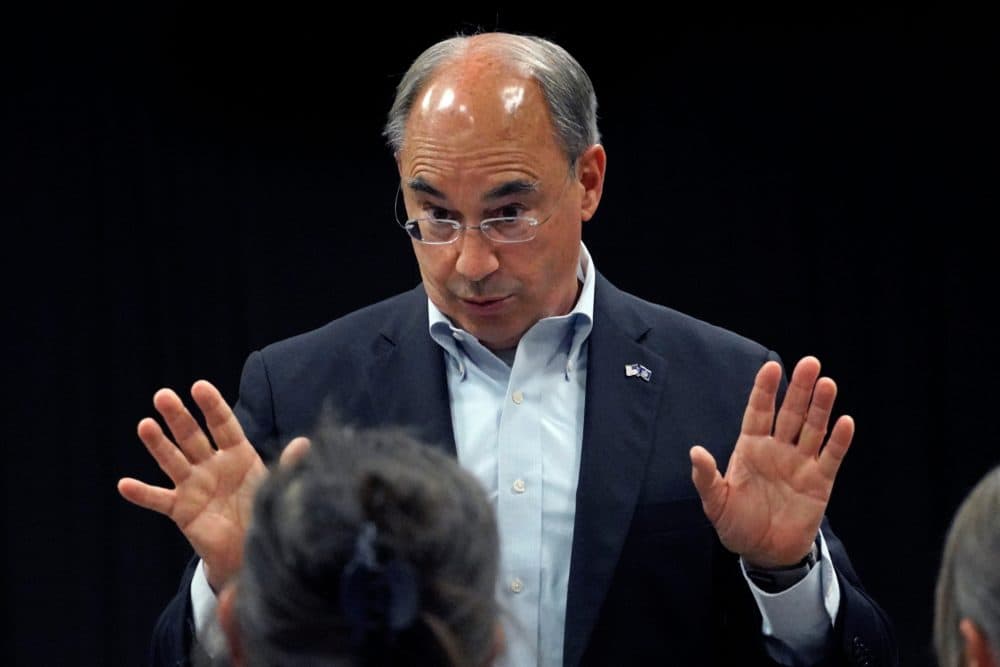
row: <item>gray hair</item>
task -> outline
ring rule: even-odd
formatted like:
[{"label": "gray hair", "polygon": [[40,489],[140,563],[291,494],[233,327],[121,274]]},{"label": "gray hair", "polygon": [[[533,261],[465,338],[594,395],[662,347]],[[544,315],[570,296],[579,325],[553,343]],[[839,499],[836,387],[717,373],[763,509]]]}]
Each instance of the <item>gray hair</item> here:
[{"label": "gray hair", "polygon": [[[494,649],[494,633],[499,613],[495,595],[499,556],[498,538],[493,511],[480,484],[453,459],[397,430],[362,430],[324,425],[307,454],[296,464],[279,466],[262,485],[255,498],[252,522],[248,531],[235,602],[240,635],[250,667],[269,665],[386,665],[407,663],[447,667],[485,664]],[[349,574],[357,561],[363,534],[368,536],[368,555],[382,563],[406,563],[407,578],[417,590],[411,618],[403,628],[387,634],[382,616],[374,626],[358,626],[343,595],[353,595]]]},{"label": "gray hair", "polygon": [[965,499],[954,518],[948,534],[937,584],[934,630],[934,641],[939,663],[942,667],[960,667],[963,663],[963,641],[959,631],[959,624],[962,619],[969,618],[984,635],[995,655],[1000,647],[1000,466],[985,476]]},{"label": "gray hair", "polygon": [[551,116],[555,137],[572,167],[589,146],[601,142],[597,124],[597,100],[591,80],[578,61],[559,45],[539,37],[495,32],[486,43],[479,41],[484,35],[454,37],[434,44],[417,57],[400,82],[383,133],[394,153],[401,151],[405,137],[405,125],[417,96],[442,66],[456,62],[474,50],[486,49],[502,57],[512,66],[520,69],[539,84]]}]

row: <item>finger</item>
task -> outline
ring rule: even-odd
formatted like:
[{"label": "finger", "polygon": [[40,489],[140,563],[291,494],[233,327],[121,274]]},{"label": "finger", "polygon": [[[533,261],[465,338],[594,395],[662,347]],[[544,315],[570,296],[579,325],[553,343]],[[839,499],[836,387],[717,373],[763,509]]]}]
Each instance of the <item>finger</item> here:
[{"label": "finger", "polygon": [[289,466],[294,464],[301,460],[304,455],[309,451],[311,444],[309,439],[301,436],[292,439],[282,452],[279,458],[279,466]]},{"label": "finger", "polygon": [[798,446],[803,455],[812,457],[818,455],[827,433],[827,429],[837,393],[836,383],[831,378],[821,378],[816,384],[816,386],[805,423],[802,427],[798,442]]},{"label": "finger", "polygon": [[137,429],[138,436],[160,468],[171,480],[175,485],[179,484],[190,475],[191,464],[183,452],[165,435],[158,422],[151,418],[145,418],[139,422]]},{"label": "finger", "polygon": [[160,487],[153,486],[131,478],[122,478],[117,485],[117,489],[124,499],[138,506],[169,516],[173,507],[175,495],[173,491]]},{"label": "finger", "polygon": [[198,380],[192,387],[191,392],[192,396],[202,411],[209,429],[217,445],[221,449],[231,448],[246,441],[244,433],[235,415],[218,390],[210,383],[204,380]]},{"label": "finger", "polygon": [[840,417],[834,425],[830,437],[819,458],[820,471],[831,481],[835,478],[842,462],[849,448],[854,435],[855,427],[854,420],[849,416],[845,415]]},{"label": "finger", "polygon": [[744,415],[741,430],[743,434],[758,436],[769,436],[772,431],[776,393],[781,379],[781,368],[777,362],[769,361],[763,365],[757,374],[754,386],[750,394]]},{"label": "finger", "polygon": [[806,419],[815,385],[820,369],[820,363],[815,357],[807,356],[800,360],[793,371],[791,379],[775,423],[774,438],[780,442],[795,444],[799,441],[800,432]]},{"label": "finger", "polygon": [[703,509],[709,520],[714,524],[721,515],[727,498],[727,486],[718,469],[714,458],[708,450],[701,446],[693,446],[689,453],[692,464],[692,480],[702,501]]},{"label": "finger", "polygon": [[214,451],[211,443],[198,423],[187,409],[178,395],[171,390],[166,388],[160,390],[154,395],[153,402],[157,410],[163,417],[174,439],[190,461],[195,463],[203,461],[211,457]]}]

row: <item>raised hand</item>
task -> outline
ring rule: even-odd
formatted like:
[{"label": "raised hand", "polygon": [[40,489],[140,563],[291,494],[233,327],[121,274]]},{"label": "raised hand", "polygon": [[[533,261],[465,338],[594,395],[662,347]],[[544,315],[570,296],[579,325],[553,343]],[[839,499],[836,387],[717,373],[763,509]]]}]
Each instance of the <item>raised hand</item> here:
[{"label": "raised hand", "polygon": [[[172,489],[155,486],[130,478],[123,478],[118,483],[118,490],[125,499],[139,506],[164,514],[174,521],[203,561],[208,582],[216,592],[238,570],[242,557],[244,535],[250,519],[254,492],[268,471],[262,460],[244,434],[232,411],[216,388],[206,381],[197,381],[190,392],[204,415],[212,440],[205,434],[177,394],[168,389],[162,389],[154,395],[154,406],[166,423],[174,440],[169,439],[155,419],[147,418],[139,422],[137,434],[159,466],[175,485]],[[302,446],[298,444],[292,451],[300,453]]]},{"label": "raised hand", "polygon": [[825,512],[837,472],[853,438],[854,422],[848,415],[838,418],[827,439],[827,429],[837,391],[836,384],[829,378],[819,378],[820,362],[814,357],[805,357],[795,367],[784,401],[775,421],[775,402],[782,372],[778,362],[766,362],[757,374],[744,416],[741,431],[724,476],[719,471],[711,454],[701,446],[691,448],[692,476],[705,512],[726,548],[741,555],[747,562],[759,567],[780,567],[797,563],[809,552]]}]

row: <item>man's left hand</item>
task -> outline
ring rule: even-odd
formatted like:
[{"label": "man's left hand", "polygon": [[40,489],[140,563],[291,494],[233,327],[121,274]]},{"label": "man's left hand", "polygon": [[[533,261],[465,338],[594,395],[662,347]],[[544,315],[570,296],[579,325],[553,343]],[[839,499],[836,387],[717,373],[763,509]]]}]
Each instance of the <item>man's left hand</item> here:
[{"label": "man's left hand", "polygon": [[854,434],[854,420],[846,415],[838,418],[827,440],[827,429],[837,391],[836,385],[831,378],[819,378],[820,362],[814,357],[805,357],[796,365],[784,400],[775,421],[775,401],[783,370],[777,362],[769,361],[759,370],[745,410],[741,431],[724,477],[719,471],[712,455],[700,445],[691,448],[692,476],[705,512],[726,548],[742,556],[748,564],[761,568],[783,567],[797,563],[810,551],[826,509],[836,475]]}]

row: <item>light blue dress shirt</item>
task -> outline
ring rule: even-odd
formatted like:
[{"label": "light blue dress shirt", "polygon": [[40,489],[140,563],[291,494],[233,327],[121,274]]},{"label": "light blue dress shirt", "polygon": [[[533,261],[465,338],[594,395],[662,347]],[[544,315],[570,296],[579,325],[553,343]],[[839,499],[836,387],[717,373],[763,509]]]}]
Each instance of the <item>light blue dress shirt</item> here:
[{"label": "light blue dress shirt", "polygon": [[430,335],[445,350],[452,419],[458,459],[482,484],[496,507],[502,555],[499,588],[506,619],[507,648],[504,663],[518,666],[561,665],[568,584],[583,429],[587,349],[585,343],[592,328],[595,273],[587,270],[588,256],[583,249],[578,277],[584,284],[575,307],[569,314],[540,320],[521,337],[512,366],[507,364],[463,330],[457,328],[429,301]]}]

